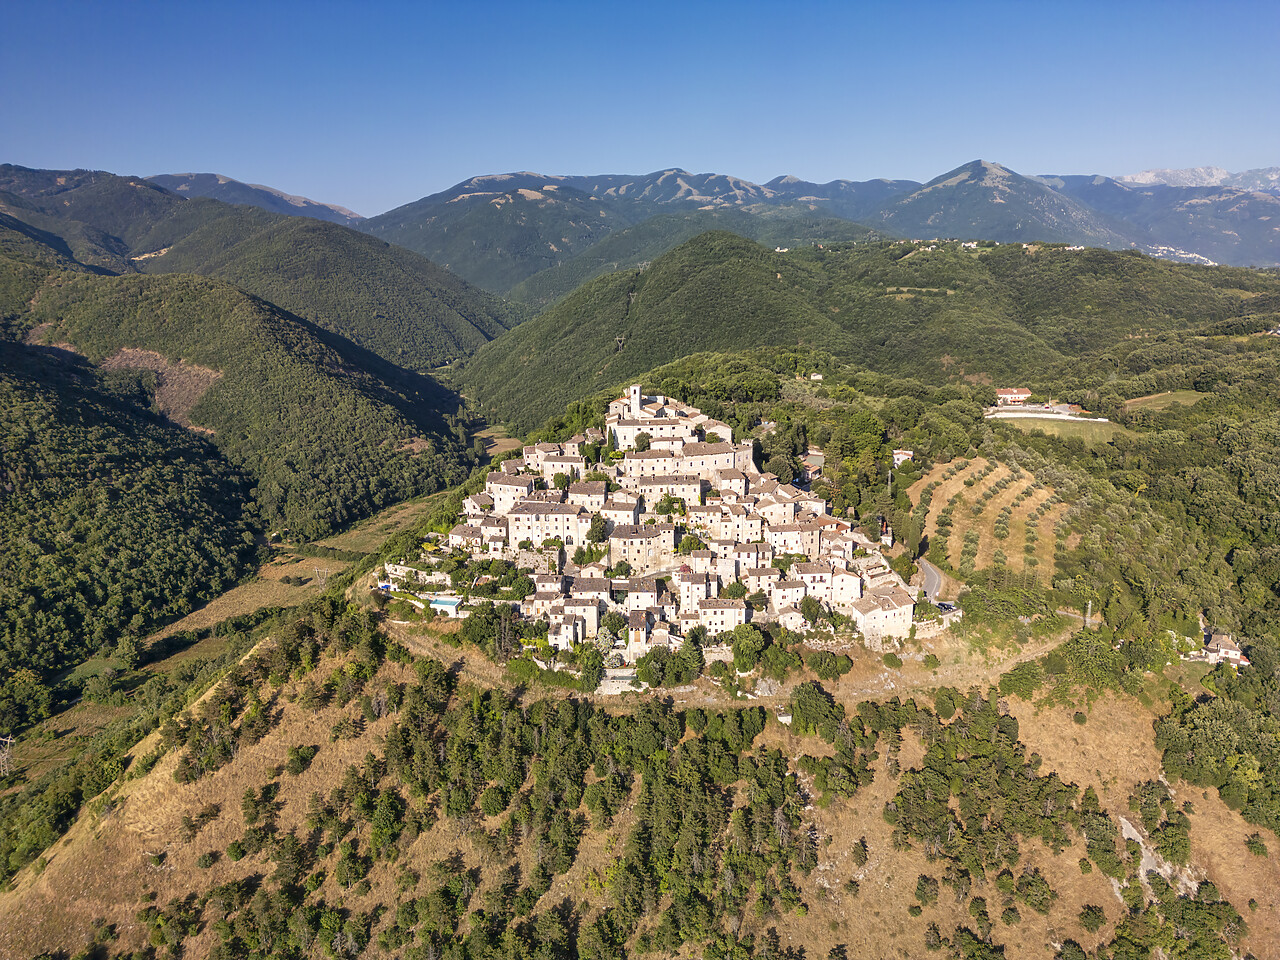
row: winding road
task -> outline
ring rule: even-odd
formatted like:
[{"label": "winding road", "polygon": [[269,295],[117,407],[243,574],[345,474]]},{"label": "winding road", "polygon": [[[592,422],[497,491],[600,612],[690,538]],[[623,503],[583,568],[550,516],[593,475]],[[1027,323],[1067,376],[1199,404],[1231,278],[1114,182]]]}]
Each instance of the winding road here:
[{"label": "winding road", "polygon": [[943,574],[939,569],[923,558],[919,558],[916,562],[923,575],[923,586],[924,592],[931,601],[936,602],[943,587]]}]

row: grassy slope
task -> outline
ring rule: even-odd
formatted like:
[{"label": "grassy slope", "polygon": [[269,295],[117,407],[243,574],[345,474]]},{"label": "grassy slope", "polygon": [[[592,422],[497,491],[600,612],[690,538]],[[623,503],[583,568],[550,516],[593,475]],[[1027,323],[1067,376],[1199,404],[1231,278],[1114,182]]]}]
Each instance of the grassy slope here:
[{"label": "grassy slope", "polygon": [[[334,705],[311,712],[292,701],[302,682],[289,681],[274,702],[279,718],[264,740],[244,747],[230,765],[192,784],[173,783],[176,754],[167,755],[149,774],[119,786],[111,817],[88,810],[50,857],[44,871],[25,870],[0,900],[0,951],[18,957],[53,948],[73,953],[92,937],[97,917],[117,925],[119,950],[138,947],[147,933],[134,916],[144,893],[154,892],[157,904],[274,868],[266,853],[232,862],[222,854],[210,868],[196,865],[200,854],[222,851],[245,832],[239,802],[246,787],[265,784],[284,761],[289,747],[302,743],[320,744],[319,754],[303,774],[279,777],[277,829],[310,836],[305,824],[309,795],[330,792],[349,764],[361,765],[395,719],[371,721],[355,739],[327,742],[322,732],[351,711]],[[843,943],[851,956],[923,956],[925,922],[936,922],[945,931],[973,922],[948,892],[919,919],[908,916],[918,876],[941,870],[918,849],[896,849],[882,811],[899,786],[883,758],[874,763],[874,780],[852,798],[805,811],[821,838],[817,869],[807,876],[794,874],[808,913],[785,911],[761,919],[748,911],[741,932],[758,935],[774,926],[783,946],[801,946],[815,956]],[[1150,739],[1154,712],[1131,698],[1104,697],[1092,706],[1087,726],[1073,724],[1071,706],[1038,706],[1012,701],[1024,741],[1044,758],[1044,768],[1080,785],[1093,785],[1110,816],[1136,820],[1126,801],[1135,784],[1158,776],[1161,761]],[[1088,948],[1109,939],[1125,912],[1102,873],[1081,874],[1076,861],[1086,852],[1079,838],[1058,855],[1030,837],[1022,845],[1021,866],[1039,866],[1059,897],[1044,916],[1025,908],[1017,928],[996,922],[992,937],[1012,960],[1052,956],[1050,944],[1070,935]],[[398,863],[374,863],[368,892],[341,890],[333,880],[334,853],[315,865],[328,874],[317,894],[363,915],[385,903],[393,908],[374,925],[374,933],[393,922],[396,902],[429,893],[439,881],[432,866],[455,850],[466,868],[479,871],[476,910],[516,862],[525,876],[534,862],[532,851],[517,843],[514,858],[496,856],[466,824],[446,817],[415,840]],[[1235,903],[1259,899],[1244,946],[1260,957],[1275,956],[1280,859],[1240,861],[1244,838],[1251,830],[1236,813],[1197,794],[1191,840],[1192,872],[1212,878]],[[601,884],[634,824],[638,792],[634,788],[609,828],[586,830],[573,865],[555,879],[538,906],[542,910],[564,901],[590,919],[608,901]],[[409,640],[416,650],[453,661],[467,682],[482,688],[501,683],[484,659],[444,646],[431,634]],[[825,744],[771,723],[758,741],[791,756],[824,750]],[[902,697],[924,694],[936,679],[927,671],[909,668],[893,676]],[[1075,917],[1086,902],[1103,905],[1108,923],[1095,935],[1081,929]],[[214,804],[222,811],[189,841],[182,840],[182,820]],[[898,755],[903,771],[919,766],[924,748],[908,730]],[[205,956],[217,940],[208,924],[184,945],[191,960]],[[992,679],[1009,664],[969,654],[974,673]],[[386,663],[376,681],[414,682],[411,669]],[[684,696],[692,702],[714,702],[718,692],[704,683]],[[861,868],[852,861],[852,845],[865,835],[871,856]],[[999,913],[999,894],[990,885],[973,889]],[[399,886],[405,865],[411,865],[422,879]],[[614,700],[607,708],[625,713],[635,708],[634,700]],[[475,823],[493,832],[501,821],[475,815]],[[156,746],[153,736],[134,750],[140,757]],[[837,697],[851,709],[858,698],[837,691]],[[857,895],[843,888],[847,879],[861,881]],[[150,861],[157,851],[165,854],[161,866]]]}]

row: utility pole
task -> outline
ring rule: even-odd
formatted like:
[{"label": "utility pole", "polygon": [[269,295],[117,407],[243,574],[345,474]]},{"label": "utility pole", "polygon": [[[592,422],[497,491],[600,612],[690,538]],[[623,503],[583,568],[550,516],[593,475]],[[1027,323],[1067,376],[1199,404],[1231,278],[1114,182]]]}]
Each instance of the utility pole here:
[{"label": "utility pole", "polygon": [[6,737],[0,738],[0,777],[6,777],[11,773],[12,765],[12,750],[14,739],[12,735]]}]

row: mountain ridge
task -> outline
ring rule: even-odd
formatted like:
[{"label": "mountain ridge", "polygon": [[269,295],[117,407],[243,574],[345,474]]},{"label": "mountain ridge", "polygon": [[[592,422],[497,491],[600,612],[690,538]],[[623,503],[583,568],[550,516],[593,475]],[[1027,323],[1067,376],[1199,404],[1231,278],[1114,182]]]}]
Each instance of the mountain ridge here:
[{"label": "mountain ridge", "polygon": [[246,183],[217,173],[176,173],[151,175],[146,179],[182,196],[203,196],[235,204],[246,204],[289,215],[307,216],[351,227],[366,218],[343,206],[317,201],[262,184]]},{"label": "mountain ridge", "polygon": [[155,182],[96,171],[40,171],[0,165],[0,212],[62,239],[68,253],[99,272],[118,274],[183,272],[218,277],[374,351],[394,363],[422,371],[454,360],[524,319],[522,313],[417,254],[342,225],[308,217],[286,215],[206,197],[183,198]]},{"label": "mountain ridge", "polygon": [[[484,289],[506,296],[537,273],[567,264],[614,231],[632,228],[650,217],[678,212],[757,209],[785,205],[808,208],[811,214],[847,220],[903,236],[1006,241],[1044,241],[1140,250],[1151,255],[1189,262],[1271,266],[1280,264],[1280,233],[1272,227],[1280,211],[1271,194],[1230,194],[1237,187],[1223,186],[1206,203],[1198,188],[1126,183],[1096,175],[1044,176],[1023,175],[992,161],[974,160],[923,183],[910,180],[831,181],[822,185],[785,174],[760,185],[726,174],[692,174],[678,166],[642,175],[550,175],[527,171],[477,176],[364,221],[358,228],[427,255]],[[1065,180],[1092,180],[1139,193],[1123,202],[1095,193],[1062,188]]]}]

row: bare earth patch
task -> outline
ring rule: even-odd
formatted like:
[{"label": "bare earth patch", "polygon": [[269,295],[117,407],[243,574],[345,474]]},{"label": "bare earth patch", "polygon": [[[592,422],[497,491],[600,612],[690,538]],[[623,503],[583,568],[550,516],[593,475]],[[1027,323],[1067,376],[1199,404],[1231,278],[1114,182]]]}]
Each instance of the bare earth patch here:
[{"label": "bare earth patch", "polygon": [[155,401],[157,406],[168,418],[185,427],[209,434],[215,432],[209,428],[194,426],[189,419],[190,412],[208,389],[222,377],[222,372],[181,361],[175,364],[157,352],[132,348],[123,348],[100,365],[104,370],[147,370],[155,373],[157,381]]}]

